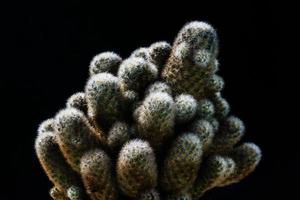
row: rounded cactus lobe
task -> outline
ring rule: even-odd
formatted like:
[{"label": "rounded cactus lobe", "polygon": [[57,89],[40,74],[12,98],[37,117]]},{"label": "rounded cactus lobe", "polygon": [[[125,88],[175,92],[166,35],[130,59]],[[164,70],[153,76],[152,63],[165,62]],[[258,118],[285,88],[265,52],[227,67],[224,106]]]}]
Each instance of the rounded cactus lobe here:
[{"label": "rounded cactus lobe", "polygon": [[82,112],[76,109],[72,108],[68,108],[63,110],[62,110],[56,115],[55,120],[55,130],[57,134],[57,140],[60,148],[63,154],[67,161],[72,167],[75,171],[80,172],[80,160],[82,156],[86,151],[90,149],[101,145],[101,136],[99,136],[100,133],[95,131],[90,125],[87,119]]},{"label": "rounded cactus lobe", "polygon": [[170,84],[175,94],[188,93],[198,100],[205,98],[206,83],[216,70],[216,60],[218,45],[216,32],[209,24],[202,22],[191,22],[182,28],[175,40],[170,57],[163,70],[162,71],[162,78],[169,84]]},{"label": "rounded cactus lobe", "polygon": [[209,151],[215,153],[223,153],[231,150],[234,146],[236,144],[240,141],[243,136],[245,132],[245,128],[244,124],[239,118],[232,116],[231,116],[222,121],[220,126],[219,131],[214,138],[214,139]]},{"label": "rounded cactus lobe", "polygon": [[81,200],[86,199],[88,198],[84,192],[82,188],[75,186],[70,187],[67,191],[67,195],[68,199],[73,200]]},{"label": "rounded cactus lobe", "polygon": [[44,132],[54,132],[54,130],[55,120],[52,118],[45,120],[39,125],[38,129],[37,133],[38,131],[38,135],[42,134]]},{"label": "rounded cactus lobe", "polygon": [[197,135],[202,143],[203,147],[203,151],[206,152],[211,144],[213,140],[214,134],[214,132],[213,127],[209,121],[202,119],[196,119],[191,125],[191,131]]},{"label": "rounded cactus lobe", "polygon": [[68,200],[68,199],[63,192],[61,192],[58,188],[54,187],[52,187],[49,192],[49,193],[53,200]]},{"label": "rounded cactus lobe", "polygon": [[210,118],[214,115],[215,111],[214,105],[213,104],[210,100],[206,99],[203,99],[198,102],[197,112],[197,116],[201,118],[209,119]]},{"label": "rounded cactus lobe", "polygon": [[61,193],[66,194],[68,188],[74,185],[80,185],[80,178],[75,172],[69,165],[66,161],[61,152],[57,143],[55,133],[50,131],[45,131],[45,125],[49,126],[50,119],[41,124],[39,129],[40,131],[36,139],[35,144],[35,148],[38,159],[47,175],[57,190],[61,191]]},{"label": "rounded cactus lobe", "polygon": [[138,136],[149,141],[149,142],[154,148],[158,147],[169,137],[173,134],[174,123],[175,119],[175,109],[174,102],[171,96],[166,93],[158,92],[152,93],[146,97],[141,106],[139,106],[135,112],[135,117],[137,122],[138,132]]},{"label": "rounded cactus lobe", "polygon": [[184,123],[188,122],[192,120],[196,114],[197,110],[197,101],[190,95],[185,94],[181,94],[181,95],[176,96],[175,100],[175,104],[176,122],[180,123]]},{"label": "rounded cactus lobe", "polygon": [[154,188],[157,184],[157,167],[153,150],[148,142],[139,139],[135,139],[130,141],[124,145],[119,154],[117,162],[117,176],[119,185],[122,191],[127,195],[131,197],[137,197],[142,192]]},{"label": "rounded cactus lobe", "polygon": [[262,156],[261,151],[259,147],[253,143],[245,143],[237,147],[235,147],[229,155],[234,161],[236,165],[232,174],[224,181],[223,185],[225,186],[230,184],[239,182],[240,181],[247,176],[252,173],[259,163],[261,159]]},{"label": "rounded cactus lobe", "polygon": [[197,66],[200,66],[204,68],[204,67],[208,67],[211,63],[211,61],[212,57],[211,59],[212,54],[208,51],[206,50],[201,50],[203,49],[199,50],[194,53],[194,58],[193,56],[194,62]]},{"label": "rounded cactus lobe", "polygon": [[136,199],[141,200],[160,200],[160,196],[157,190],[153,189],[152,189],[150,190],[149,190],[145,192],[141,193],[141,196],[140,194],[139,198]]},{"label": "rounded cactus lobe", "polygon": [[88,117],[95,121],[96,125],[105,127],[111,124],[119,118],[121,114],[121,95],[120,84],[119,79],[111,74],[107,73],[101,73],[91,77],[87,84],[85,89],[86,97],[88,108]]},{"label": "rounded cactus lobe", "polygon": [[158,75],[158,71],[156,66],[142,58],[135,57],[131,57],[123,61],[118,71],[118,76],[121,82],[123,91],[124,90],[133,90],[139,92],[143,90],[148,84],[156,79]]},{"label": "rounded cactus lobe", "polygon": [[83,92],[79,92],[77,93],[76,93],[69,97],[68,101],[67,99],[66,107],[69,108],[75,108],[81,111],[86,114],[87,114],[87,102],[85,97],[85,93]]},{"label": "rounded cactus lobe", "polygon": [[113,124],[108,133],[107,143],[109,147],[113,150],[115,150],[119,149],[122,145],[128,141],[130,137],[130,133],[129,126],[126,122],[118,121]]},{"label": "rounded cactus lobe", "polygon": [[109,73],[116,74],[117,70],[119,66],[122,61],[122,58],[118,55],[116,53],[110,52],[104,52],[95,56],[92,60],[89,67],[90,75],[91,76],[101,73],[107,72]]},{"label": "rounded cactus lobe", "polygon": [[213,93],[215,94],[211,95],[211,101],[213,102],[215,110],[215,115],[218,119],[222,119],[226,117],[230,111],[230,107],[228,102],[223,98],[219,92],[217,93]]},{"label": "rounded cactus lobe", "polygon": [[230,177],[232,177],[237,169],[237,167],[236,163],[231,157],[227,156],[223,156],[223,157],[225,160],[227,165],[226,168],[226,172],[225,170],[224,175],[222,181],[221,179],[218,185],[216,186],[219,187],[223,187],[229,184],[230,180]]},{"label": "rounded cactus lobe", "polygon": [[116,184],[112,176],[112,166],[111,161],[107,154],[103,151],[99,149],[95,149],[90,151],[89,151],[84,154],[81,159],[80,166],[80,171],[83,182],[89,196],[93,200],[117,200],[117,193]]},{"label": "rounded cactus lobe", "polygon": [[139,48],[132,52],[133,53],[129,56],[132,58],[134,57],[137,58],[141,58],[148,61],[150,57],[149,53],[149,49],[145,47],[140,47],[142,48]]},{"label": "rounded cactus lobe", "polygon": [[234,133],[238,133],[238,135],[243,135],[245,131],[245,127],[243,122],[238,118],[234,116],[230,116],[222,122],[221,127],[221,131],[224,132]]},{"label": "rounded cactus lobe", "polygon": [[170,192],[178,192],[183,190],[189,187],[194,182],[197,177],[197,173],[199,169],[202,157],[202,144],[199,138],[196,134],[192,133],[185,133],[176,138],[168,151],[164,160],[162,171],[161,186],[165,191]]},{"label": "rounded cactus lobe", "polygon": [[175,41],[175,45],[184,42],[186,42],[192,45],[194,49],[198,50],[199,49],[206,50],[208,51],[215,56],[217,55],[218,51],[218,41],[217,34],[214,28],[209,24],[205,22],[201,22],[195,21],[187,24],[183,27],[177,36],[176,40]]},{"label": "rounded cactus lobe", "polygon": [[145,96],[151,95],[149,94],[157,92],[169,93],[167,94],[172,95],[172,91],[169,85],[165,83],[160,81],[157,81],[153,83],[154,84],[148,85],[150,86],[146,89]]},{"label": "rounded cactus lobe", "polygon": [[217,75],[214,75],[208,79],[206,83],[206,86],[205,91],[207,94],[207,96],[209,96],[214,93],[220,92],[224,87],[224,82],[223,78]]},{"label": "rounded cactus lobe", "polygon": [[191,194],[193,199],[199,199],[206,191],[211,189],[217,186],[225,180],[225,178],[229,176],[229,174],[226,174],[228,171],[229,164],[230,160],[221,156],[217,155],[216,155],[208,157],[203,163],[198,173],[198,177],[193,185],[190,189]]},{"label": "rounded cactus lobe", "polygon": [[157,42],[153,44],[149,47],[149,60],[157,66],[158,66],[159,69],[163,69],[162,68],[166,62],[168,58],[172,48],[170,44],[166,42],[162,41],[163,42]]}]

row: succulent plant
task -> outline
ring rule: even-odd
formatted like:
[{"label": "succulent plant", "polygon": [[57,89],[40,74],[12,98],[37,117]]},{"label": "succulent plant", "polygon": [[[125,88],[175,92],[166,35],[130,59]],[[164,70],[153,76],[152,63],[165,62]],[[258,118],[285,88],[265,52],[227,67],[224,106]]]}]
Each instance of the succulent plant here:
[{"label": "succulent plant", "polygon": [[126,199],[149,200],[197,200],[208,190],[239,182],[255,169],[261,158],[261,150],[253,143],[241,143],[245,130],[244,123],[237,117],[231,114],[229,104],[222,96],[221,92],[224,87],[224,79],[216,74],[219,64],[217,59],[218,49],[218,39],[215,29],[207,23],[194,21],[184,26],[177,36],[173,45],[161,41],[134,51],[129,58],[124,60],[118,55],[112,52],[101,53],[94,57],[89,68],[90,77],[83,92],[76,93],[67,100],[66,107],[60,111],[51,119],[46,120],[40,124],[35,144],[36,153],[43,168],[53,185],[49,195],[56,200],[111,200]]}]

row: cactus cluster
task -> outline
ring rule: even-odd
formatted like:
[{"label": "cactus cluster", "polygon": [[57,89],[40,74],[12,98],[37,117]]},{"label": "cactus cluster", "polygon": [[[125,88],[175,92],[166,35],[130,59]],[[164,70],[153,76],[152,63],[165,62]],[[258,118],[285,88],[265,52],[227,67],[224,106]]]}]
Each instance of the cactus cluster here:
[{"label": "cactus cluster", "polygon": [[94,57],[89,66],[90,77],[83,92],[76,93],[67,100],[66,107],[57,113],[56,116],[41,123],[35,145],[37,155],[42,166],[53,185],[49,195],[56,200],[109,200],[127,199],[148,200],[164,200],[199,199],[206,191],[216,187],[221,187],[238,182],[253,171],[261,159],[260,149],[254,143],[240,143],[245,131],[244,122],[231,114],[228,102],[222,97],[221,92],[224,86],[224,80],[216,73],[219,66],[217,58],[218,50],[218,41],[215,29],[207,23],[198,21],[186,24],[179,33],[172,46],[166,42],[157,42],[148,47],[136,49],[128,58],[123,60],[119,55],[111,52],[104,52]]}]

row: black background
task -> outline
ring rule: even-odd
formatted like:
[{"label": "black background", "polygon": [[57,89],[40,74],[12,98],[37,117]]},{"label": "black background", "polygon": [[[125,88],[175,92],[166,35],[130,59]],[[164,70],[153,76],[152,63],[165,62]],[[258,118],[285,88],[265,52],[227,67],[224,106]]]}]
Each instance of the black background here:
[{"label": "black background", "polygon": [[98,1],[88,4],[78,0],[68,2],[64,1],[47,3],[39,1],[12,2],[8,15],[4,16],[6,37],[2,38],[7,46],[8,62],[1,67],[1,114],[3,118],[1,134],[1,186],[0,199],[50,199],[48,194],[51,184],[42,170],[35,155],[34,148],[37,127],[42,120],[52,117],[60,109],[64,107],[66,99],[75,92],[82,91],[88,76],[88,65],[93,56],[104,51],[113,51],[125,58],[136,48],[149,45],[154,42],[164,40],[172,42],[180,28],[186,23],[193,20],[202,20],[211,23],[218,31],[220,43],[220,51],[219,58],[221,65],[219,74],[225,79],[226,85],[223,94],[230,103],[234,114],[243,119],[248,130],[244,140],[256,142],[263,150],[263,161],[252,175],[238,184],[208,192],[202,199],[253,199],[279,197],[288,198],[296,188],[292,181],[300,178],[297,172],[299,157],[294,155],[297,147],[293,141],[293,132],[287,131],[288,125],[283,120],[289,117],[281,114],[281,110],[290,107],[283,101],[285,91],[281,84],[286,81],[282,78],[283,67],[286,63],[283,57],[285,50],[283,46],[286,41],[286,30],[282,16],[285,8],[270,2],[261,3],[242,1],[238,3],[225,3],[202,1],[171,1],[165,4],[148,1],[135,3],[123,2],[124,3]]}]

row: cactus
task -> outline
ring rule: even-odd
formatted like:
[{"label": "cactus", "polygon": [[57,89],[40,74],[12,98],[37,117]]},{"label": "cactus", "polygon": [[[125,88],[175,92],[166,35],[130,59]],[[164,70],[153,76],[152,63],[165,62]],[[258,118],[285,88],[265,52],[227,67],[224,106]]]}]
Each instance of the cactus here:
[{"label": "cactus", "polygon": [[198,172],[198,176],[196,181],[195,181],[193,186],[189,189],[192,195],[193,199],[197,199],[201,197],[206,191],[210,189],[218,186],[230,176],[230,172],[232,172],[227,168],[231,168],[232,167],[228,165],[231,164],[231,160],[225,157],[217,155],[214,155],[209,157],[203,162],[203,164]]},{"label": "cactus", "polygon": [[65,194],[58,189],[59,188],[54,187],[49,191],[51,197],[54,199],[59,200],[65,200],[69,199],[64,195]]},{"label": "cactus", "polygon": [[153,44],[149,47],[149,57],[148,59],[157,66],[159,70],[161,70],[166,62],[167,60],[172,47],[171,46],[171,45],[166,42],[162,42],[157,42]]},{"label": "cactus", "polygon": [[81,185],[80,176],[73,171],[71,167],[67,162],[60,151],[56,136],[53,128],[54,124],[54,119],[50,119],[43,122],[39,127],[38,136],[35,143],[35,147],[37,155],[40,161],[42,166],[49,178],[53,183],[56,188],[52,190],[53,196],[64,196],[59,193],[66,194],[67,190],[73,186]]},{"label": "cactus", "polygon": [[55,120],[55,129],[57,141],[59,145],[60,149],[67,161],[72,167],[75,171],[80,172],[80,160],[81,158],[87,150],[94,148],[101,144],[100,138],[97,134],[89,124],[83,113],[78,110],[70,108],[72,109],[66,109],[61,111],[56,115]]},{"label": "cactus", "polygon": [[178,95],[175,99],[175,105],[176,121],[179,123],[184,123],[192,120],[196,114],[197,108],[198,107],[197,102],[191,95],[180,94],[182,95]]},{"label": "cactus", "polygon": [[122,62],[122,58],[118,55],[112,52],[103,52],[105,53],[101,53],[95,56],[92,60],[89,67],[90,75],[91,76],[95,75],[95,74],[107,72],[109,73],[116,74],[117,71],[120,63]]},{"label": "cactus", "polygon": [[123,90],[131,90],[138,91],[143,90],[146,85],[156,79],[158,74],[157,67],[152,63],[148,62],[144,59],[139,57],[133,57],[123,61],[118,71],[118,78],[120,79]]},{"label": "cactus", "polygon": [[75,108],[81,111],[86,114],[87,112],[87,104],[85,96],[85,93],[83,92],[79,92],[74,94],[67,100],[66,107],[71,108]]},{"label": "cactus", "polygon": [[49,193],[54,200],[111,200],[126,199],[149,200],[198,200],[207,191],[216,187],[223,187],[240,181],[251,173],[257,166],[261,158],[261,150],[253,143],[240,143],[245,132],[245,125],[239,118],[231,114],[229,103],[221,96],[224,85],[224,79],[216,73],[219,67],[218,58],[218,40],[215,28],[204,22],[191,22],[183,27],[172,46],[168,42],[161,41],[136,50],[124,61],[120,56],[112,52],[101,53],[94,57],[89,66],[90,77],[86,84],[84,92],[74,93],[67,101],[66,106],[52,118],[43,122],[39,127],[35,145],[36,153],[43,168],[53,185]]},{"label": "cactus", "polygon": [[174,140],[174,141],[166,155],[166,157],[164,161],[164,165],[162,169],[162,177],[161,186],[164,190],[177,193],[189,187],[196,179],[198,170],[199,170],[202,156],[202,145],[200,139],[196,134],[190,133],[184,133]]},{"label": "cactus", "polygon": [[84,154],[81,159],[80,164],[80,171],[83,181],[85,187],[89,195],[92,200],[102,199],[106,199],[111,200],[116,199],[116,185],[114,181],[112,176],[111,163],[110,159],[106,153],[99,149],[95,149]]},{"label": "cactus", "polygon": [[119,122],[115,122],[111,127],[108,133],[107,140],[107,144],[112,150],[116,150],[129,140],[130,136],[130,133],[128,125],[126,122],[122,122],[118,121]]},{"label": "cactus", "polygon": [[120,101],[121,97],[120,82],[118,78],[109,73],[100,73],[96,75],[91,77],[87,84],[85,89],[86,95],[86,99],[88,106],[88,116],[94,121],[94,125],[98,127],[109,125],[116,121],[120,115],[121,105]]},{"label": "cactus", "polygon": [[175,114],[174,103],[173,98],[169,94],[160,92],[155,92],[146,97],[141,106],[137,108],[137,118],[136,120],[138,128],[138,133],[140,137],[149,140],[152,146],[158,146],[162,144],[166,138],[170,136],[173,132]]},{"label": "cactus", "polygon": [[213,140],[214,135],[214,131],[212,126],[210,122],[204,119],[197,119],[199,120],[195,120],[191,125],[191,131],[196,134],[200,139],[203,147],[203,151],[207,151],[207,150],[210,146]]},{"label": "cactus", "polygon": [[166,64],[162,72],[162,77],[172,88],[176,94],[187,93],[191,95],[198,100],[205,98],[217,89],[221,89],[220,80],[214,74],[217,67],[217,63],[216,59],[217,55],[218,45],[216,32],[212,26],[203,22],[191,22],[182,28],[177,37],[172,48],[172,51]]},{"label": "cactus", "polygon": [[153,150],[148,142],[143,141],[139,139],[132,140],[124,145],[120,152],[117,162],[117,176],[120,187],[123,191],[125,193],[129,196],[134,197],[138,197],[139,193],[148,189],[156,188],[155,187],[157,184],[157,167]]}]

